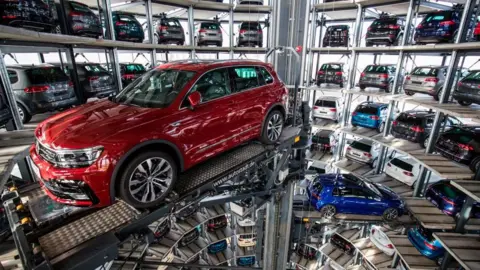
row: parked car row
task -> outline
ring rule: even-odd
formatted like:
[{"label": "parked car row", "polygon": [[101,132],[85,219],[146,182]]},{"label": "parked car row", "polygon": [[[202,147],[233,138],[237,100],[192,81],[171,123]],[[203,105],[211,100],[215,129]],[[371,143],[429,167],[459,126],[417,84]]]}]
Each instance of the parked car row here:
[{"label": "parked car row", "polygon": [[[415,44],[439,43],[446,42],[453,42],[457,34],[463,9],[454,6],[451,10],[434,11],[425,15],[420,23],[415,27],[414,38]],[[383,14],[379,18],[374,20],[368,28],[365,37],[365,43],[367,47],[378,45],[395,46],[400,44],[403,37],[406,24],[405,18]],[[324,37],[322,42],[324,47],[330,46],[333,47],[348,47],[349,43],[349,25],[331,25],[326,28]],[[471,18],[467,23],[467,27],[472,30],[473,35],[471,39],[480,40],[480,22],[476,22],[476,18]]]}]

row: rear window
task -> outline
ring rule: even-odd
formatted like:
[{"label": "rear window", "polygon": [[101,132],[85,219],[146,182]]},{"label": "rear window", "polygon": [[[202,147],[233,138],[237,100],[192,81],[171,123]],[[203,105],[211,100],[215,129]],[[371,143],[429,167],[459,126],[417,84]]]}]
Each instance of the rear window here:
[{"label": "rear window", "polygon": [[423,76],[437,76],[438,72],[438,70],[433,68],[416,68],[412,71],[412,75]]},{"label": "rear window", "polygon": [[143,65],[139,64],[127,64],[129,65],[125,65],[125,73],[132,74],[141,74],[145,72],[146,71]]},{"label": "rear window", "polygon": [[88,65],[84,65],[84,68],[87,72],[92,73],[98,73],[107,72],[107,70],[105,68],[98,64],[92,64]]},{"label": "rear window", "polygon": [[127,15],[123,14],[121,15],[117,15],[120,21],[127,22],[136,22],[136,21],[135,17],[134,17],[130,15]]},{"label": "rear window", "polygon": [[474,71],[470,73],[465,77],[464,81],[465,80],[480,80],[480,71]]},{"label": "rear window", "polygon": [[388,66],[380,66],[374,65],[370,65],[365,68],[364,72],[375,73],[388,73],[389,69]]},{"label": "rear window", "polygon": [[342,65],[338,64],[323,64],[321,68],[321,70],[327,70],[342,71]]},{"label": "rear window", "polygon": [[35,68],[29,69],[25,71],[27,76],[29,79],[31,84],[40,84],[58,82],[64,82],[69,80],[69,77],[58,67],[42,67],[40,68]]},{"label": "rear window", "polygon": [[323,187],[321,183],[319,181],[315,181],[314,183],[313,181],[312,187],[318,191],[318,192],[322,191]]},{"label": "rear window", "polygon": [[422,125],[423,119],[424,118],[416,117],[416,116],[405,113],[403,113],[399,115],[396,120],[402,122],[402,123],[406,123],[412,125]]},{"label": "rear window", "polygon": [[239,29],[246,30],[261,30],[261,27],[259,23],[242,23],[241,28]]},{"label": "rear window", "polygon": [[348,26],[344,25],[338,25],[336,26],[329,26],[327,29],[328,32],[340,30],[347,30],[348,28]]},{"label": "rear window", "polygon": [[238,237],[241,239],[252,239],[256,237],[256,235],[254,234],[243,234]]},{"label": "rear window", "polygon": [[336,108],[336,104],[335,101],[325,100],[317,100],[315,104],[315,106],[324,107]]},{"label": "rear window", "polygon": [[74,2],[70,2],[71,8],[76,11],[84,12],[88,13],[92,12],[89,8],[88,6]]},{"label": "rear window", "polygon": [[368,105],[360,105],[356,107],[356,112],[368,114],[377,114],[378,110],[378,108],[377,107],[373,107]]},{"label": "rear window", "polygon": [[451,199],[454,199],[463,194],[456,188],[450,185],[450,184],[443,183],[435,186],[434,189],[440,192],[444,195]]},{"label": "rear window", "polygon": [[452,13],[447,11],[443,11],[445,12],[438,12],[429,14],[424,18],[424,22],[442,21],[446,20],[450,20],[451,18]]},{"label": "rear window", "polygon": [[434,238],[431,231],[422,227],[423,226],[419,226],[418,230],[420,234],[424,237],[430,242],[434,240]]},{"label": "rear window", "polygon": [[396,158],[393,159],[389,162],[397,167],[401,168],[403,170],[409,171],[411,172],[413,168],[414,167],[410,164],[400,159]]},{"label": "rear window", "polygon": [[355,141],[351,143],[350,146],[356,149],[360,150],[364,152],[370,152],[371,150],[371,145],[369,145],[362,143],[358,141]]},{"label": "rear window", "polygon": [[179,26],[179,27],[181,26],[178,20],[176,19],[165,19],[161,20],[161,26]]},{"label": "rear window", "polygon": [[220,28],[219,24],[213,23],[201,23],[201,29],[214,30],[219,30]]},{"label": "rear window", "polygon": [[381,26],[396,25],[397,23],[397,19],[395,18],[383,18],[385,19],[381,19],[375,20],[372,24],[372,26]]},{"label": "rear window", "polygon": [[466,131],[460,128],[454,128],[449,132],[444,134],[445,137],[450,138],[457,142],[464,144],[467,144],[473,141],[475,141],[480,142],[480,133],[474,133]]}]

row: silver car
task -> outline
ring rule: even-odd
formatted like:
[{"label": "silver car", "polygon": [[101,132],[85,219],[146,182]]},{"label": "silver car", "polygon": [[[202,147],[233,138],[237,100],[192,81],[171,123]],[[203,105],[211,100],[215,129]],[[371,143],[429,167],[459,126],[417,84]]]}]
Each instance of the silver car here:
[{"label": "silver car", "polygon": [[239,33],[237,41],[237,46],[241,47],[244,46],[249,46],[253,47],[256,46],[263,47],[263,31],[260,23],[258,22],[242,22],[240,26],[239,27]]},{"label": "silver car", "polygon": [[[404,84],[404,88],[405,94],[412,96],[416,93],[426,94],[431,96],[438,101],[442,93],[448,66],[420,66],[413,69],[410,75],[406,76]],[[460,75],[460,78],[464,77],[466,70],[461,70],[456,76],[455,81]]]},{"label": "silver car", "polygon": [[197,45],[200,46],[215,45],[221,47],[222,45],[223,38],[220,23],[214,22],[202,22],[200,25],[198,33]]}]

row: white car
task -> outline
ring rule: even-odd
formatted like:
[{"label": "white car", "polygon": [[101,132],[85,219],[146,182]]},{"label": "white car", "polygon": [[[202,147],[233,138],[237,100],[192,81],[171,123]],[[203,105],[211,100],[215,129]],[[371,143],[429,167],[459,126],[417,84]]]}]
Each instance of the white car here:
[{"label": "white car", "polygon": [[250,219],[247,218],[242,220],[237,220],[237,224],[242,227],[249,227],[254,226],[256,225],[254,221]]},{"label": "white car", "polygon": [[345,155],[347,159],[353,160],[362,163],[369,164],[372,168],[377,159],[379,151],[380,145],[369,140],[362,139],[357,141],[353,141],[350,145],[347,146]]},{"label": "white car", "polygon": [[340,115],[342,110],[341,105],[341,97],[325,96],[318,99],[317,100],[314,105],[313,110],[313,118],[319,118],[332,120],[337,121],[340,119]]},{"label": "white car", "polygon": [[373,244],[379,249],[387,255],[389,256],[393,256],[395,252],[395,249],[392,243],[389,239],[387,235],[383,232],[382,228],[378,226],[372,226],[371,230],[370,231],[370,239]]},{"label": "white car", "polygon": [[[421,172],[421,165],[413,159],[408,157],[395,157],[388,162],[385,168],[385,174],[392,177],[399,181],[404,183],[409,186],[414,186],[415,182],[419,179]],[[432,173],[430,177],[429,184],[437,182],[441,180],[439,176],[433,173]]]},{"label": "white car", "polygon": [[240,234],[242,235],[237,235],[237,245],[240,247],[252,247],[256,245],[256,234]]}]

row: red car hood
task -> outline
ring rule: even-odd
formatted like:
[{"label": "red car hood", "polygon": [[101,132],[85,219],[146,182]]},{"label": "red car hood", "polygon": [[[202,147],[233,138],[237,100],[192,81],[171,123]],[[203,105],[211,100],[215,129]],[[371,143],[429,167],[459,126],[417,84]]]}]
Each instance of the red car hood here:
[{"label": "red car hood", "polygon": [[[67,111],[54,116],[46,120],[39,125],[35,132],[37,138],[41,143],[45,144],[54,149],[77,149],[102,145],[102,142],[107,142],[108,138],[114,135],[134,128],[137,129],[141,125],[146,123],[151,119],[158,119],[159,115],[164,109],[143,108],[119,104],[106,100],[93,102]],[[151,113],[155,113],[156,117],[148,117]]]}]

